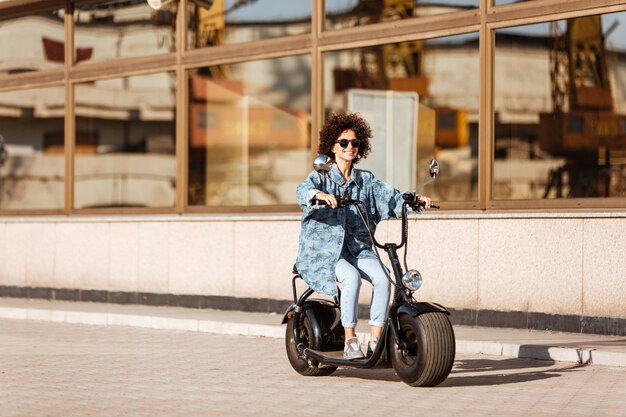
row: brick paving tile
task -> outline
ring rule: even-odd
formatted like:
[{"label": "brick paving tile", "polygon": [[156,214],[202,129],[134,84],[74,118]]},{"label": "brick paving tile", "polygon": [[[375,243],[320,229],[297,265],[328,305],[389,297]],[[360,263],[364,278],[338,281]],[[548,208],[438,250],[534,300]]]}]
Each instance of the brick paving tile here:
[{"label": "brick paving tile", "polygon": [[143,329],[117,326],[95,326],[15,320],[0,320],[0,417],[100,417],[179,416],[183,417],[240,416],[371,416],[392,415],[396,417],[421,415],[477,417],[494,416],[575,416],[626,417],[626,369],[513,359],[480,355],[458,355],[451,376],[437,388],[412,388],[399,381],[392,369],[361,370],[340,369],[328,377],[308,378],[298,375],[290,366],[285,355],[283,339],[218,335],[193,332]]}]

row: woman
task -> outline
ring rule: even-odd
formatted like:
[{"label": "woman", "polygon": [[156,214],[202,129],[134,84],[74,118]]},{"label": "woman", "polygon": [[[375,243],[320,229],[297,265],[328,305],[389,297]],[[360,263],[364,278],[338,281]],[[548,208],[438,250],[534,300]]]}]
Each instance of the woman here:
[{"label": "woman", "polygon": [[[390,283],[373,250],[370,237],[354,206],[338,207],[336,196],[344,196],[364,202],[370,218],[372,234],[381,220],[400,216],[403,200],[401,192],[375,178],[371,172],[357,169],[353,166],[370,153],[371,130],[367,122],[356,113],[338,113],[330,116],[320,131],[319,153],[329,156],[334,162],[329,173],[330,181],[323,181],[314,170],[297,188],[297,199],[303,210],[297,267],[305,282],[316,292],[332,296],[338,295],[336,281],[343,287],[340,303],[342,325],[345,330],[345,344],[343,356],[346,360],[364,358],[356,333],[358,298],[362,278],[373,284],[373,293],[370,308],[370,338],[366,355],[370,356],[375,349],[383,329],[390,292]],[[325,201],[329,207],[318,208],[312,204],[316,200]],[[429,208],[432,202],[428,197],[417,196]]]}]

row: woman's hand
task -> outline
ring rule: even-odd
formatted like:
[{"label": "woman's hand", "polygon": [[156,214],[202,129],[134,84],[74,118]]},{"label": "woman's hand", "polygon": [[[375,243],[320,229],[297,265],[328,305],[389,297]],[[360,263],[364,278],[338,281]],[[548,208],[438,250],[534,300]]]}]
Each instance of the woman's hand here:
[{"label": "woman's hand", "polygon": [[320,192],[316,194],[315,193],[314,199],[326,202],[327,205],[333,208],[337,208],[337,201],[335,196],[330,194],[322,193],[324,192]]},{"label": "woman's hand", "polygon": [[430,208],[432,204],[432,200],[428,197],[420,195],[415,196],[418,197],[415,199],[419,202],[422,202],[424,206],[424,208]]}]

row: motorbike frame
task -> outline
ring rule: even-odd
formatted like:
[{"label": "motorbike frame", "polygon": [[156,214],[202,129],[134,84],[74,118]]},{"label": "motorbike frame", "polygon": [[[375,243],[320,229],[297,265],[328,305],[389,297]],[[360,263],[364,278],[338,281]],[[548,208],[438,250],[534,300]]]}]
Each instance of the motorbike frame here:
[{"label": "motorbike frame", "polygon": [[[440,312],[450,316],[449,311],[440,304],[429,302],[418,302],[413,300],[411,291],[402,284],[403,271],[397,250],[406,245],[408,231],[407,218],[407,207],[412,207],[413,194],[410,198],[406,193],[402,209],[402,239],[400,243],[389,243],[381,244],[376,241],[370,230],[366,211],[364,216],[359,207],[364,203],[356,200],[341,200],[341,205],[355,205],[370,232],[370,237],[373,243],[379,248],[385,250],[390,261],[395,283],[395,289],[393,299],[388,308],[384,327],[377,347],[370,358],[357,360],[338,359],[326,356],[318,350],[311,349],[302,342],[299,333],[299,324],[303,314],[308,316],[312,334],[309,334],[309,346],[324,347],[324,333],[315,314],[314,304],[324,300],[308,300],[310,296],[314,294],[314,290],[307,288],[298,298],[296,287],[296,280],[302,277],[294,267],[294,276],[292,283],[294,302],[287,310],[283,317],[282,324],[286,324],[290,318],[294,320],[294,342],[303,359],[308,360],[310,364],[315,363],[319,366],[339,366],[357,368],[372,368],[379,364],[386,349],[388,335],[389,331],[396,346],[401,349],[407,348],[402,339],[399,317],[405,313],[415,317],[428,312]],[[334,296],[334,305],[339,310],[339,298]]]}]

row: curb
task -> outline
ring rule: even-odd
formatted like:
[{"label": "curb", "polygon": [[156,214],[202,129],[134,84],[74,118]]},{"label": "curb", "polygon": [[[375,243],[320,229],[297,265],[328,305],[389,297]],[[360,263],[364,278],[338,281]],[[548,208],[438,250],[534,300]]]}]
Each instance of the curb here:
[{"label": "curb", "polygon": [[[284,338],[284,327],[280,325],[268,325],[166,317],[131,314],[40,309],[0,307],[0,319],[31,320],[72,324],[124,326],[153,329],[191,331],[218,334],[280,338]],[[524,345],[494,341],[477,341],[456,339],[456,352],[464,354],[482,354],[514,358],[578,363],[584,365],[594,365],[626,368],[626,353],[619,352],[603,351],[594,348],[560,347],[545,345]],[[361,341],[366,341],[370,333],[356,332]]]}]

